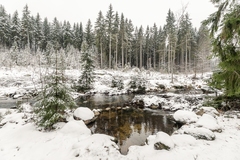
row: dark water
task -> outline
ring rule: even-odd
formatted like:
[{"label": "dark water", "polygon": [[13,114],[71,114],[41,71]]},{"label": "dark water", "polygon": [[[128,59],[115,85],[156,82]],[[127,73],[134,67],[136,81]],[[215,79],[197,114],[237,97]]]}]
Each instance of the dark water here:
[{"label": "dark water", "polygon": [[0,101],[0,108],[12,108],[16,107],[22,103],[29,102],[33,104],[34,102],[33,100],[23,99],[24,100],[16,99],[9,98],[5,97],[7,98],[1,98]]},{"label": "dark water", "polygon": [[150,135],[156,134],[157,132],[162,131],[167,133],[172,134],[174,130],[174,122],[171,121],[164,112],[159,112],[157,113],[149,111],[142,111],[135,109],[128,111],[122,110],[106,112],[103,112],[94,123],[89,126],[93,133],[100,133],[105,134],[116,137],[118,141],[118,145],[122,154],[127,154],[129,147],[133,145],[144,145],[146,138]]},{"label": "dark water", "polygon": [[[117,138],[119,147],[122,154],[127,154],[129,147],[133,145],[144,145],[146,138],[150,135],[156,134],[157,132],[162,131],[167,133],[172,134],[174,130],[175,123],[168,118],[169,114],[161,110],[141,110],[128,106],[131,108],[127,110],[116,110],[106,111],[102,112],[95,122],[88,126],[93,133],[97,133],[106,134]],[[79,106],[88,107],[92,109],[95,108],[103,108],[115,106],[123,106],[127,102],[131,101],[134,96],[135,95],[104,96],[106,95],[97,95],[92,97],[86,98],[82,98],[77,101]]]},{"label": "dark water", "polygon": [[78,98],[76,102],[78,106],[85,107],[87,107],[91,109],[97,108],[102,109],[109,107],[123,107],[124,104],[131,101],[134,97],[134,94],[124,95],[119,95],[109,96],[102,94],[96,94],[92,96],[85,96]]}]

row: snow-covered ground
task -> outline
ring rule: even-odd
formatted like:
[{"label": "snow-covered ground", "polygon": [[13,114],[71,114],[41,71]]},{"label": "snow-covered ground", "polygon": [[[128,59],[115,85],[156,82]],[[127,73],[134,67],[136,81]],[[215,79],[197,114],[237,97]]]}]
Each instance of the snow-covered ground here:
[{"label": "snow-covered ground", "polygon": [[[82,120],[78,121],[73,119],[73,113],[69,113],[68,123],[60,123],[56,124],[56,130],[52,131],[44,131],[34,125],[32,109],[29,104],[23,104],[20,113],[19,109],[8,109],[0,108],[0,159],[3,160],[39,160],[58,159],[58,160],[81,159],[90,159],[88,160],[103,159],[113,160],[120,159],[139,160],[143,159],[186,160],[204,160],[208,159],[213,160],[240,160],[240,112],[233,112],[223,113],[219,116],[215,115],[215,111],[211,111],[207,112],[201,116],[194,113],[201,105],[191,103],[185,98],[177,96],[173,93],[168,93],[164,96],[173,96],[167,101],[160,95],[149,95],[141,97],[136,97],[135,101],[140,99],[144,101],[146,106],[159,103],[166,101],[163,106],[171,106],[174,110],[181,109],[185,111],[177,111],[174,115],[175,120],[184,121],[186,124],[172,135],[167,135],[162,132],[148,137],[148,142],[143,146],[131,146],[127,155],[121,155],[118,150],[118,146],[113,141],[113,137],[101,134],[92,134]],[[90,92],[107,93],[110,95],[127,93],[132,76],[140,76],[146,80],[146,89],[149,91],[162,91],[158,87],[161,83],[169,91],[175,91],[174,86],[182,86],[195,88],[196,94],[188,94],[187,97],[197,97],[201,94],[199,89],[207,89],[206,83],[201,79],[192,80],[193,75],[186,76],[184,75],[174,75],[174,84],[170,83],[171,79],[169,75],[156,72],[139,71],[136,69],[125,71],[100,70],[96,71],[96,79],[94,85],[94,89]],[[39,70],[32,68],[14,68],[10,70],[5,68],[0,68],[0,98],[4,98],[9,95],[17,98],[40,89]],[[114,78],[123,80],[124,89],[111,88],[111,83]],[[70,79],[77,80],[80,74],[77,70],[68,70],[66,73]],[[168,150],[156,150],[156,144],[164,144],[168,146]],[[208,140],[198,139],[206,136],[210,137]],[[93,116],[89,111],[83,116]],[[210,77],[210,73],[205,73],[204,78]]]}]

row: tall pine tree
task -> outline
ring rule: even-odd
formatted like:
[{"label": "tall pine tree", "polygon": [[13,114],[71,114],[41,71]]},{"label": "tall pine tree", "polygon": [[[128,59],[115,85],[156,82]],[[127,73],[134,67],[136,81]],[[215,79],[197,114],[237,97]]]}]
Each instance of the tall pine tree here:
[{"label": "tall pine tree", "polygon": [[218,88],[224,88],[226,96],[233,97],[239,97],[240,95],[240,52],[239,48],[240,32],[240,27],[239,29],[240,21],[240,15],[239,17],[240,9],[240,5],[238,1],[232,0],[228,0],[222,1],[212,0],[212,3],[218,6],[218,10],[214,13],[210,15],[210,17],[203,23],[211,25],[211,36],[213,39],[213,53],[215,57],[219,57],[220,61],[219,66],[220,71],[213,74],[213,80],[211,85]]}]

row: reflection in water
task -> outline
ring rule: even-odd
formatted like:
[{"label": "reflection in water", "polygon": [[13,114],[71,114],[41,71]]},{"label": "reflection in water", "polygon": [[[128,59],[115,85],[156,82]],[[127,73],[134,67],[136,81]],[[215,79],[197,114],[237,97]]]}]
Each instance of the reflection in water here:
[{"label": "reflection in water", "polygon": [[165,114],[153,114],[153,112],[147,111],[143,111],[132,109],[131,111],[127,111],[121,110],[117,111],[103,112],[96,121],[96,122],[89,126],[93,133],[100,133],[105,134],[116,137],[118,139],[118,143],[120,150],[122,154],[127,154],[128,148],[132,145],[144,145],[146,138],[150,135],[155,134],[160,131],[167,132],[165,133],[171,134],[173,131],[174,123],[167,118]]},{"label": "reflection in water", "polygon": [[121,107],[125,104],[123,103],[130,102],[134,97],[134,95],[133,94],[127,95],[120,95],[108,96],[101,94],[96,94],[93,96],[89,97],[85,96],[81,97],[77,100],[77,104],[80,106],[85,107],[87,107],[91,109],[98,108],[105,108],[114,106],[116,107],[120,106]]},{"label": "reflection in water", "polygon": [[[100,133],[105,134],[116,137],[118,141],[118,145],[122,154],[127,154],[128,148],[132,145],[144,145],[146,138],[150,135],[155,134],[160,131],[167,132],[165,133],[171,134],[174,129],[174,122],[170,121],[167,117],[167,115],[164,111],[158,110],[151,111],[147,110],[144,111],[133,108],[128,109],[130,110],[113,110],[106,112],[107,111],[102,112],[95,122],[88,126],[92,131],[94,133]],[[108,96],[100,94],[95,95],[90,97],[82,97],[77,100],[77,104],[82,107],[87,107],[91,109],[98,108],[102,108],[102,109],[113,106],[117,107],[119,106],[123,107],[125,103],[130,102],[134,98],[134,94],[126,95]]]}]

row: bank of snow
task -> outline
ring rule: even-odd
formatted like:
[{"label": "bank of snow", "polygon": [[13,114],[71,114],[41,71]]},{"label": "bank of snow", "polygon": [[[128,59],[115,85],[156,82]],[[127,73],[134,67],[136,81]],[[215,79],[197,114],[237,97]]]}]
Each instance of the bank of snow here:
[{"label": "bank of snow", "polygon": [[6,110],[1,112],[4,116],[4,118],[1,123],[2,124],[6,123],[0,130],[0,154],[1,160],[43,160],[41,159],[48,160],[56,159],[60,160],[81,159],[98,159],[103,158],[116,159],[120,159],[123,157],[120,153],[119,155],[118,146],[112,141],[114,138],[106,135],[98,134],[91,134],[91,131],[86,126],[83,121],[77,121],[70,117],[68,123],[60,123],[56,124],[57,130],[48,132],[43,131],[39,131],[31,120],[33,115],[29,113],[18,113],[15,109],[12,113],[8,113],[5,115]]},{"label": "bank of snow", "polygon": [[[170,136],[172,141],[174,142],[174,146],[169,151],[165,150],[155,150],[153,145],[137,146],[132,146],[129,148],[129,152],[127,156],[129,159],[152,160],[164,159],[165,160],[207,160],[205,159],[214,160],[227,160],[225,159],[234,160],[239,160],[240,154],[239,150],[240,148],[240,120],[236,116],[233,118],[223,118],[223,115],[217,118],[218,125],[223,129],[222,133],[214,132],[215,140],[207,140],[197,139],[191,135],[184,133],[184,131],[195,132],[196,130],[196,134],[202,134],[207,135],[209,130],[206,132],[207,129],[203,128],[199,128],[193,129],[196,127],[186,126],[185,130],[184,127],[181,133],[177,133]],[[209,124],[209,126],[214,127],[215,123],[214,125]],[[199,122],[203,122],[202,120]]]},{"label": "bank of snow", "polygon": [[[204,114],[196,119],[196,116],[185,111],[175,115],[179,118],[184,117],[185,113],[189,119],[195,119],[173,134],[169,136],[162,132],[156,134],[148,137],[148,143],[143,146],[131,146],[129,149],[129,153],[125,156],[120,154],[118,147],[113,141],[113,137],[101,134],[92,134],[82,120],[78,121],[73,119],[73,115],[72,113],[68,119],[68,123],[59,123],[55,125],[56,130],[48,132],[39,130],[32,121],[33,114],[31,112],[32,110],[30,105],[25,104],[22,108],[22,114],[15,110],[0,109],[0,112],[3,118],[0,123],[1,125],[4,124],[0,130],[0,152],[1,160],[18,160],[22,159],[26,160],[39,159],[49,160],[56,159],[62,160],[79,159],[106,159],[123,160],[127,159],[132,160],[152,160],[156,159],[173,160],[196,160],[194,159],[203,160],[210,159],[223,160],[227,159],[232,160],[239,160],[240,154],[240,120],[235,116],[232,118],[227,118],[222,115],[218,117],[214,118],[210,115]],[[215,139],[210,141],[208,140],[199,139],[188,133],[185,131],[199,131],[195,129],[202,128],[203,131],[214,128],[222,128],[222,133],[216,132],[211,132],[215,134]],[[170,148],[167,150],[156,150],[155,143],[162,143]],[[86,119],[89,119],[91,115],[87,110],[86,113]],[[200,131],[206,135],[207,132]],[[211,122],[208,125],[207,121]]]},{"label": "bank of snow", "polygon": [[[193,75],[190,75],[187,77],[183,74],[174,75],[174,83],[170,83],[171,81],[171,76],[168,74],[163,74],[159,72],[151,72],[144,70],[140,71],[137,67],[132,69],[124,70],[95,70],[94,73],[95,77],[95,81],[93,85],[93,89],[88,93],[102,93],[110,95],[125,94],[130,90],[132,90],[129,85],[130,81],[138,79],[145,82],[145,86],[147,91],[151,91],[162,90],[160,86],[164,87],[167,91],[176,91],[175,87],[189,87],[198,89],[203,88],[207,88],[206,83],[200,78],[196,79],[192,79]],[[39,68],[25,67],[16,67],[11,69],[2,67],[0,70],[0,96],[8,96],[10,95],[15,98],[19,98],[22,97],[26,94],[34,94],[41,89],[41,82],[40,77],[47,73],[46,69]],[[71,86],[73,81],[77,82],[81,74],[81,70],[67,70],[65,71],[68,81],[68,85]],[[112,80],[121,81],[124,88],[112,87]],[[204,78],[209,77],[209,73],[205,73]]]}]

